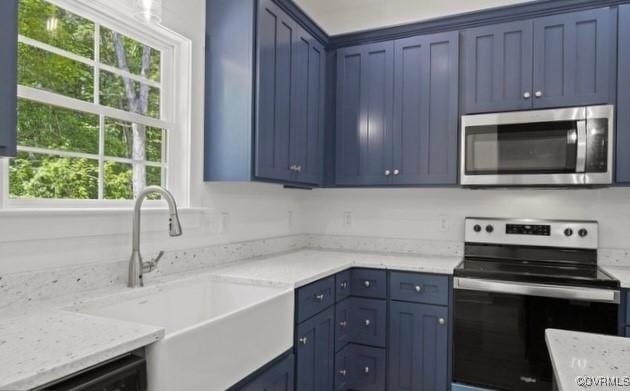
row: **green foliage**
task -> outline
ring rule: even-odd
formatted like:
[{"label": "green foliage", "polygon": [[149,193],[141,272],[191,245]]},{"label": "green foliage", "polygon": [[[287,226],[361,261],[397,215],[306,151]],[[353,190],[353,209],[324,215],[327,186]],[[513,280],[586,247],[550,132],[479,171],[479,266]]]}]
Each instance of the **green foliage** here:
[{"label": "green foliage", "polygon": [[[98,199],[99,116],[21,99],[18,103],[18,145],[91,154],[94,158],[74,158],[21,152],[10,162],[10,195],[16,198],[47,198]],[[19,34],[89,59],[95,59],[94,47],[95,23],[42,0],[19,0]],[[18,83],[23,85],[90,102],[94,101],[94,72],[93,67],[19,42],[18,49]],[[110,161],[105,159],[103,177],[103,196],[107,199],[129,199],[133,197],[132,165]],[[105,156],[132,158],[132,127],[130,123],[107,118],[105,124]],[[130,106],[124,86],[123,78],[105,71],[100,71],[100,104],[130,111]],[[129,72],[140,75],[143,51],[148,49],[145,45],[120,35]],[[101,26],[100,51],[101,62],[116,67],[120,65],[116,56],[113,31]],[[146,128],[145,152],[147,160],[162,162],[162,129]],[[148,98],[148,109],[145,115],[160,118],[160,89],[150,88]],[[150,65],[145,78],[160,81],[160,52],[150,48]],[[160,167],[147,167],[147,184],[161,184]],[[140,82],[131,81],[135,94],[139,94]]]}]

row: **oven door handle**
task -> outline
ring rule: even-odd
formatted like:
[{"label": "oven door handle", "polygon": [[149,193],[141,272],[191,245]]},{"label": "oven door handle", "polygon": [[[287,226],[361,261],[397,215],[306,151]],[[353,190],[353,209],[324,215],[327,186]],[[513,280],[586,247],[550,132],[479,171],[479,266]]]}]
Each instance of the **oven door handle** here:
[{"label": "oven door handle", "polygon": [[587,141],[586,120],[580,120],[576,122],[577,126],[577,140],[576,163],[576,173],[584,173],[586,170]]},{"label": "oven door handle", "polygon": [[553,285],[523,283],[455,277],[454,280],[454,289],[513,294],[531,296],[535,296],[584,301],[620,304],[620,294],[619,290],[559,286]]}]

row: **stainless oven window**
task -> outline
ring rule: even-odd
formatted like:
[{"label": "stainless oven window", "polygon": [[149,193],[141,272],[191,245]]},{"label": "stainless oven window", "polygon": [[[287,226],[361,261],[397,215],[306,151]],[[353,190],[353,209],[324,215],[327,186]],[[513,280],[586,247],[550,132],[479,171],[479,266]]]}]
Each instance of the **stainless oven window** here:
[{"label": "stainless oven window", "polygon": [[519,174],[576,173],[578,160],[578,121],[554,121],[550,122],[512,124],[470,126],[465,127],[465,175]]}]

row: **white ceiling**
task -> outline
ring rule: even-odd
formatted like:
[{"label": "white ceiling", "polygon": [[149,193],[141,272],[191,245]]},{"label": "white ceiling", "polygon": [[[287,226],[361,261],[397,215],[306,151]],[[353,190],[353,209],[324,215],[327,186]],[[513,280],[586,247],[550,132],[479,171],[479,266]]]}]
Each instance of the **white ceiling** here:
[{"label": "white ceiling", "polygon": [[482,9],[524,2],[529,0],[293,0],[330,35],[336,35],[345,33],[397,25]]}]

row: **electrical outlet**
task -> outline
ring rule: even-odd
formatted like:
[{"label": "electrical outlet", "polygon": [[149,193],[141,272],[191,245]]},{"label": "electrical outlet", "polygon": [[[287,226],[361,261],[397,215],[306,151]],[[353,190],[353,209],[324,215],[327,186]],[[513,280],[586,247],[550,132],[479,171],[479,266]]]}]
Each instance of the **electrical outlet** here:
[{"label": "electrical outlet", "polygon": [[350,212],[344,212],[343,217],[343,227],[346,228],[351,228],[352,226],[352,213]]},{"label": "electrical outlet", "polygon": [[440,227],[440,231],[442,232],[446,232],[449,231],[449,217],[445,215],[441,215],[439,218]]}]

